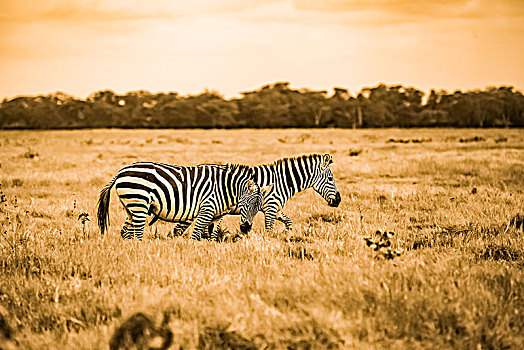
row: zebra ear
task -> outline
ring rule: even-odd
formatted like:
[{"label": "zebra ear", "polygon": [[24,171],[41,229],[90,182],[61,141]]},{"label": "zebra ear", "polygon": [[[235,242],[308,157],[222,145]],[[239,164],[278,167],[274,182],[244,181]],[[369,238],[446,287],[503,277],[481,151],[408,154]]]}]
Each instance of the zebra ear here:
[{"label": "zebra ear", "polygon": [[272,190],[274,186],[274,183],[268,186],[265,186],[261,188],[261,191],[264,196]]},{"label": "zebra ear", "polygon": [[249,171],[250,176],[256,183],[258,179],[257,180],[257,175],[253,168],[251,167],[250,166]]},{"label": "zebra ear", "polygon": [[329,154],[327,153],[323,155],[323,162],[321,166],[322,168],[326,168],[328,166],[333,163],[332,156]]},{"label": "zebra ear", "polygon": [[255,182],[251,180],[249,180],[247,181],[247,185],[249,192],[249,193],[253,193],[255,190]]}]

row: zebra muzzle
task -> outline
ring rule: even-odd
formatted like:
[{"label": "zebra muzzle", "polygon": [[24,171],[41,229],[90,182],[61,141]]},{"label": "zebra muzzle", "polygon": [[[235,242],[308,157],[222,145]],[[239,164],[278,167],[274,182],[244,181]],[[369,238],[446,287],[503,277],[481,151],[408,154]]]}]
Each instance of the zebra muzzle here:
[{"label": "zebra muzzle", "polygon": [[340,192],[337,192],[335,196],[335,198],[331,198],[328,203],[329,206],[332,207],[338,207],[341,201],[341,197]]},{"label": "zebra muzzle", "polygon": [[252,225],[246,222],[245,222],[240,225],[240,229],[242,233],[247,234],[251,229]]}]

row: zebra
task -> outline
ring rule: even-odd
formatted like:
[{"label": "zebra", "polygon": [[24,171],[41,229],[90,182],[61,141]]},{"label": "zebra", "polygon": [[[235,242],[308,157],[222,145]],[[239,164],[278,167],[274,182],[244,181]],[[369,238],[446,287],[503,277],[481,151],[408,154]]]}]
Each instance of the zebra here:
[{"label": "zebra", "polygon": [[[326,154],[315,154],[279,159],[269,164],[265,164],[251,167],[253,168],[255,181],[261,186],[271,186],[265,187],[264,196],[264,201],[262,209],[265,215],[265,229],[269,231],[273,230],[275,220],[283,222],[289,231],[292,227],[293,222],[282,210],[286,202],[294,195],[311,187],[324,198],[330,207],[338,207],[341,201],[341,196],[336,186],[333,175],[329,165],[333,163],[333,156]],[[229,214],[234,215],[238,215],[239,211],[233,210]],[[214,228],[213,234],[218,231],[220,222],[218,222],[217,227]],[[178,231],[180,227],[175,227],[174,231]]]},{"label": "zebra", "polygon": [[210,164],[189,167],[151,162],[139,162],[123,167],[105,188],[101,190],[97,208],[97,222],[103,235],[109,223],[109,205],[111,188],[115,186],[117,194],[128,216],[121,231],[122,239],[135,238],[142,240],[147,215],[154,215],[150,225],[159,219],[170,222],[177,222],[183,225],[196,221],[191,239],[201,240],[203,231],[213,220],[217,220],[231,211],[240,212],[242,227],[248,231],[251,227],[254,216],[260,209],[263,203],[263,195],[258,184],[253,181],[253,170],[247,166],[236,164],[228,164],[221,166]]},{"label": "zebra", "polygon": [[[268,185],[261,188],[259,185],[253,182],[253,186],[259,187],[260,189],[260,195],[256,192],[257,195],[246,196],[245,200],[236,207],[232,207],[227,213],[213,220],[208,227],[208,231],[210,235],[210,240],[214,241],[218,241],[218,235],[221,223],[226,214],[230,214],[237,215],[241,213],[241,217],[245,218],[240,226],[240,230],[243,234],[247,234],[251,230],[254,217],[262,208],[264,196],[272,190],[273,184]],[[173,236],[179,236],[183,235],[185,231],[191,224],[193,220],[187,220],[185,221],[176,223],[172,233]],[[244,205],[245,210],[242,212],[242,205]],[[237,235],[234,239],[235,240],[241,236]],[[168,237],[172,237],[170,234]]]}]

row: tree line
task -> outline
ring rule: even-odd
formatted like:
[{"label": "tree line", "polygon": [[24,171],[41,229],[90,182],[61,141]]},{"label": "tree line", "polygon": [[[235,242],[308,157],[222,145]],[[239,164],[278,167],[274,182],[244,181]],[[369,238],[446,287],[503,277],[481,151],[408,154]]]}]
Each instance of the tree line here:
[{"label": "tree line", "polygon": [[335,87],[331,93],[325,90],[293,89],[288,82],[276,82],[253,91],[243,92],[239,98],[227,99],[215,91],[206,91],[197,95],[183,96],[175,92],[153,94],[144,90],[118,94],[110,90],[96,91],[83,100],[60,92],[47,95],[17,97],[3,100],[0,106],[0,129],[65,129],[88,128],[308,128],[334,128],[433,127],[524,127],[524,97],[521,92],[510,86],[492,87],[467,91],[431,90],[428,95],[417,88],[383,84],[364,88],[354,97],[346,88]]}]

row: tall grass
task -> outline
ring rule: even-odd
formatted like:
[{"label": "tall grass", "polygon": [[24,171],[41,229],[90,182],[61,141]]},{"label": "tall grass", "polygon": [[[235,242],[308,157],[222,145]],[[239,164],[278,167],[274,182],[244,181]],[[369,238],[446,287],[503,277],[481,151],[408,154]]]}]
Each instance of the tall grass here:
[{"label": "tall grass", "polygon": [[[170,316],[167,326],[174,336],[173,348],[442,348],[519,348],[524,342],[524,249],[522,229],[507,224],[517,212],[524,213],[521,169],[524,156],[524,132],[517,130],[350,130],[134,131],[105,130],[99,131],[40,132],[18,131],[0,133],[0,198],[0,310],[5,308],[12,336],[9,342],[15,347],[27,349],[106,348],[117,326],[137,312],[146,313],[158,324],[167,312]],[[252,233],[237,243],[192,242],[188,237],[166,239],[173,225],[158,223],[147,229],[143,242],[122,241],[118,235],[125,216],[117,200],[111,202],[109,233],[101,237],[94,221],[79,222],[79,215],[85,212],[93,219],[98,194],[121,166],[140,159],[180,164],[218,162],[265,163],[280,157],[315,152],[331,152],[335,162],[332,167],[343,200],[339,208],[330,208],[311,189],[288,201],[285,210],[295,225],[289,233],[277,222],[275,232],[264,233],[262,213],[257,216]],[[399,257],[384,260],[363,241],[378,230],[394,232],[392,247],[404,251]],[[229,217],[223,222],[233,234],[238,229],[238,218]],[[391,139],[425,139],[422,143],[387,143]],[[485,141],[459,142],[460,138],[476,139]],[[350,155],[352,149],[363,150],[356,155]],[[25,156],[30,148],[35,157]]]}]

